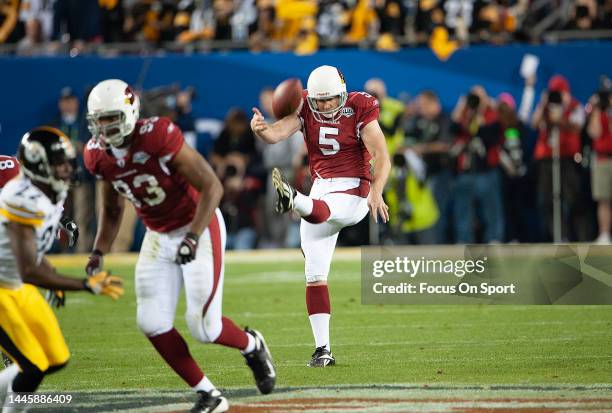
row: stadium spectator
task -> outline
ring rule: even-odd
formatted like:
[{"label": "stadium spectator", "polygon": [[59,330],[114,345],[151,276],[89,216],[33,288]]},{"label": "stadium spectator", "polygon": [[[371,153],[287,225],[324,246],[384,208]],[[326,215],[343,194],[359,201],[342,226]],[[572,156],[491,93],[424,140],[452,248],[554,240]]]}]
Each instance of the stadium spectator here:
[{"label": "stadium spectator", "polygon": [[86,252],[90,250],[93,243],[93,233],[95,225],[95,215],[89,204],[94,197],[94,181],[92,176],[86,173],[82,173],[84,164],[82,156],[84,145],[90,137],[84,114],[81,110],[79,99],[70,87],[66,87],[61,90],[58,102],[58,117],[50,124],[64,133],[71,141],[77,150],[77,162],[80,170],[79,175],[80,180],[79,184],[72,188],[65,203],[65,215],[74,217],[80,232],[80,238],[76,248],[77,252]]},{"label": "stadium spectator", "polygon": [[553,227],[553,152],[558,144],[561,174],[560,193],[563,207],[561,217],[561,238],[568,241],[572,235],[581,231],[577,228],[573,228],[571,221],[582,212],[579,211],[580,197],[580,180],[579,167],[575,160],[580,155],[581,147],[580,133],[585,121],[585,115],[582,105],[571,95],[569,83],[566,78],[560,75],[555,75],[549,81],[547,91],[543,92],[532,118],[532,126],[538,130],[538,137],[534,152],[537,170],[537,182],[540,212],[545,228],[544,235],[547,240],[551,240],[554,232]]},{"label": "stadium spectator", "polygon": [[286,0],[288,1],[276,2],[276,21],[278,29],[279,39],[282,41],[284,49],[292,49],[296,39],[303,28],[304,21],[306,21],[316,17],[318,10],[317,2],[313,0]]},{"label": "stadium spectator", "polygon": [[231,109],[226,116],[224,127],[214,145],[210,160],[224,186],[224,195],[220,205],[227,227],[227,249],[251,249],[255,247],[257,240],[257,201],[263,190],[263,179],[260,179],[261,167],[261,160],[255,146],[255,141],[246,115],[241,109]]},{"label": "stadium spectator", "polygon": [[[403,160],[403,153],[398,151],[404,147],[404,134],[402,128],[402,120],[405,109],[404,103],[387,95],[385,82],[378,78],[371,78],[364,84],[364,91],[378,99],[380,109],[378,121],[385,138],[388,151],[392,157],[398,153]],[[380,228],[385,239],[397,237],[403,237],[403,223],[410,220],[412,214],[401,213],[402,207],[404,211],[412,210],[412,206],[407,198],[406,181],[409,177],[409,170],[405,162],[394,166],[391,172],[390,183],[385,189],[385,198],[390,204],[390,215],[394,218],[387,224],[382,224]],[[405,232],[410,232],[407,227]]]},{"label": "stadium spectator", "polygon": [[317,18],[317,33],[320,37],[333,44],[337,44],[341,42],[346,34],[348,29],[350,14],[350,7],[347,1],[323,0],[319,2],[319,8]]},{"label": "stadium spectator", "polygon": [[214,28],[214,34],[213,38],[216,40],[232,40],[232,28],[231,19],[234,12],[234,2],[231,0],[214,0],[212,6],[213,6]]},{"label": "stadium spectator", "polygon": [[501,2],[495,1],[483,4],[477,11],[475,20],[470,30],[477,35],[479,41],[497,44],[501,44],[506,42],[511,39],[511,34],[517,29],[517,24],[515,16],[510,12],[509,7]]},{"label": "stadium spectator", "polygon": [[436,27],[444,26],[444,12],[435,0],[426,0],[424,1],[419,1],[418,8],[415,17],[414,29],[419,43],[425,43],[430,37]]},{"label": "stadium spectator", "polygon": [[441,3],[445,13],[444,24],[446,27],[460,39],[465,39],[469,30],[472,26],[474,10],[477,5],[477,0],[447,0]]},{"label": "stadium spectator", "polygon": [[404,35],[404,24],[406,12],[405,8],[402,2],[397,0],[375,0],[374,7],[378,19],[379,29],[378,38],[376,44],[377,50],[388,51],[394,51],[400,49],[396,40]]},{"label": "stadium spectator", "polygon": [[424,162],[411,149],[398,151],[392,158],[392,166],[385,194],[385,199],[389,207],[390,225],[391,232],[385,237],[385,243],[404,244],[433,244],[435,240],[435,233],[432,228],[438,218],[438,209],[432,194],[426,183],[426,168]]},{"label": "stadium spectator", "polygon": [[565,27],[566,29],[575,30],[587,30],[595,28],[598,24],[597,17],[598,13],[596,0],[578,0],[572,4],[570,11],[570,20]]},{"label": "stadium spectator", "polygon": [[124,40],[124,36],[123,31],[125,15],[125,8],[122,0],[98,0],[100,8],[100,21],[101,33],[103,42],[108,43],[120,42]]},{"label": "stadium spectator", "polygon": [[404,103],[387,95],[386,85],[383,80],[376,78],[372,78],[367,80],[364,86],[364,91],[378,99],[380,107],[379,123],[385,136],[389,153],[394,154],[397,149],[403,145],[404,135],[402,128],[402,122],[405,109]]},{"label": "stadium spectator", "polygon": [[196,95],[195,89],[193,87],[189,87],[183,90],[179,90],[176,94],[176,103],[174,113],[170,116],[183,132],[186,142],[194,148],[197,148],[197,137],[195,129],[195,120],[192,111],[192,102]]},{"label": "stadium spectator", "polygon": [[605,0],[600,8],[599,7],[600,14],[599,14],[603,29],[612,29],[612,0]]},{"label": "stadium spectator", "polygon": [[20,4],[19,0],[3,0],[0,4],[0,44],[5,43],[9,43],[17,41],[21,37],[23,29],[19,21],[19,10]]},{"label": "stadium spectator", "polygon": [[293,49],[294,53],[298,55],[310,55],[319,50],[319,38],[316,29],[316,22],[313,16],[303,20],[300,30],[294,42]]},{"label": "stadium spectator", "polygon": [[51,39],[53,24],[53,1],[45,0],[25,0],[21,2],[20,20],[25,24],[25,36],[20,41],[18,45],[18,54],[35,54],[44,51],[43,43],[47,42]]},{"label": "stadium spectator", "polygon": [[405,124],[406,145],[422,158],[427,168],[427,183],[432,192],[439,210],[439,217],[434,228],[434,243],[450,243],[449,231],[452,220],[451,214],[452,210],[452,198],[454,179],[449,156],[449,152],[452,142],[449,129],[450,123],[448,116],[443,111],[438,97],[433,90],[425,90],[418,95],[415,101],[415,113],[409,118]]},{"label": "stadium spectator", "polygon": [[454,136],[454,143],[450,153],[456,157],[457,176],[454,194],[454,215],[455,241],[459,243],[473,243],[475,239],[475,225],[474,218],[478,218],[482,228],[482,241],[486,243],[503,241],[504,221],[501,188],[501,177],[498,168],[501,137],[486,133],[481,136],[481,128],[496,120],[496,113],[484,88],[480,86],[474,86],[468,95],[460,98],[452,114],[452,132]]},{"label": "stadium spectator", "polygon": [[611,216],[612,186],[612,113],[610,109],[612,103],[609,90],[603,90],[589,98],[589,102],[591,110],[587,127],[587,134],[593,141],[593,147],[595,151],[595,157],[592,169],[592,184],[593,198],[597,203],[597,213],[599,233],[595,243],[602,244],[610,244],[611,240],[610,235]]},{"label": "stadium spectator", "polygon": [[[275,248],[286,246],[293,247],[299,246],[299,238],[292,237],[295,232],[296,226],[299,234],[299,222],[296,222],[290,214],[279,215],[275,212],[274,207],[277,194],[272,182],[272,168],[278,167],[289,180],[294,181],[294,167],[301,164],[301,155],[303,154],[304,142],[302,132],[297,132],[290,137],[275,145],[260,145],[264,167],[267,173],[266,186],[266,191],[262,206],[264,235],[266,239],[262,245]],[[274,91],[270,88],[265,88],[260,92],[259,99],[260,108],[268,121],[272,124],[275,120],[272,109],[272,98]]]},{"label": "stadium spectator", "polygon": [[82,50],[87,42],[101,42],[100,13],[100,8],[97,0],[55,0],[54,9],[52,39],[55,43],[54,48],[60,48],[61,44],[70,42],[72,47],[78,50]]},{"label": "stadium spectator", "polygon": [[351,11],[349,19],[349,28],[345,40],[349,44],[353,44],[361,42],[367,39],[374,30],[376,21],[376,15],[373,9],[372,9],[370,0],[357,0],[355,7]]},{"label": "stadium spectator", "polygon": [[273,1],[271,0],[266,0],[262,1],[257,1],[257,15],[255,20],[249,27],[249,49],[254,52],[259,52],[270,48],[270,42],[275,39],[276,34],[275,19],[276,13]]},{"label": "stadium spectator", "polygon": [[526,178],[527,168],[524,153],[526,130],[525,125],[519,120],[514,99],[509,93],[501,93],[496,100],[497,120],[483,126],[479,132],[485,141],[500,141],[499,154],[499,165],[502,172],[502,186],[504,206],[505,235],[503,241],[515,242],[528,240],[531,229],[528,224],[526,203],[530,196],[529,183]]}]

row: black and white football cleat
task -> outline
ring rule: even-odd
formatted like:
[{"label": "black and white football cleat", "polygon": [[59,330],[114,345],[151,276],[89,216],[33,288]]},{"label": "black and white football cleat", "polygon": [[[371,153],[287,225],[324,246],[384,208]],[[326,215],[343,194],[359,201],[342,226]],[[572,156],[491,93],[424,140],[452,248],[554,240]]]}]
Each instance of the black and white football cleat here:
[{"label": "black and white football cleat", "polygon": [[220,391],[216,389],[209,392],[201,391],[197,391],[198,399],[193,407],[190,411],[190,413],[218,413],[227,412],[229,409],[229,405],[227,399],[223,397]]},{"label": "black and white football cleat", "polygon": [[317,347],[314,352],[310,361],[307,365],[309,367],[320,367],[335,366],[335,359],[330,351],[325,348],[325,346]]},{"label": "black and white football cleat", "polygon": [[272,181],[278,195],[278,199],[275,206],[275,210],[279,213],[286,213],[294,208],[294,199],[296,195],[296,190],[291,186],[278,168],[273,168],[272,173]]},{"label": "black and white football cleat", "polygon": [[252,330],[247,327],[244,332],[253,336],[255,340],[256,349],[249,353],[243,354],[247,364],[252,371],[257,387],[262,394],[269,394],[274,388],[276,381],[276,372],[270,352],[261,333],[255,330]]}]

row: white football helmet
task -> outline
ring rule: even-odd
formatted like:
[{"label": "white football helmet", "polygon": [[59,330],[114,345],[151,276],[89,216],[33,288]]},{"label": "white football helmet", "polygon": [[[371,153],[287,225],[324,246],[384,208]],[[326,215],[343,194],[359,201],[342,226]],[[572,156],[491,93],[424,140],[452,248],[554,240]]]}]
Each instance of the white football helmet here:
[{"label": "white football helmet", "polygon": [[[348,97],[346,85],[343,74],[337,68],[325,65],[317,68],[312,71],[307,82],[307,100],[310,108],[316,120],[320,122],[338,121],[341,115],[340,111],[346,103]],[[330,110],[324,111],[317,110],[316,99],[327,99],[339,96],[339,102],[337,107]]]},{"label": "white football helmet", "polygon": [[[89,130],[96,139],[101,139],[102,143],[118,147],[123,145],[126,137],[130,135],[134,130],[136,123],[139,118],[140,101],[137,95],[128,84],[121,80],[117,79],[110,79],[98,83],[91,91],[88,98],[88,110],[87,117]],[[99,121],[103,118],[111,118],[112,122],[103,124]]]}]

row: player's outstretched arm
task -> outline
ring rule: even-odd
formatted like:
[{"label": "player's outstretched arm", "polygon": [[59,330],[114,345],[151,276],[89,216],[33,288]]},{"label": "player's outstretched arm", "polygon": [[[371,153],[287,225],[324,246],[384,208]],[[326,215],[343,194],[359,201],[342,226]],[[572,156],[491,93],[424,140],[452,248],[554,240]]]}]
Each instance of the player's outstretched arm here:
[{"label": "player's outstretched arm", "polygon": [[368,205],[375,222],[378,222],[378,215],[382,218],[383,222],[389,221],[388,207],[385,203],[382,194],[389,175],[391,166],[390,159],[384,135],[377,120],[373,120],[362,129],[361,136],[366,148],[372,157],[374,166],[373,179],[368,198]]},{"label": "player's outstretched arm", "polygon": [[195,215],[189,228],[189,233],[199,236],[210,223],[213,213],[218,206],[223,195],[223,187],[209,163],[196,151],[188,145],[184,143],[179,151],[171,161],[171,165],[195,188],[200,192],[200,196]]},{"label": "player's outstretched arm", "polygon": [[88,291],[95,294],[108,295],[115,299],[123,294],[122,280],[118,277],[104,273],[100,273],[93,277],[81,279],[64,276],[58,273],[46,258],[37,263],[37,256],[36,235],[33,227],[15,222],[8,222],[7,227],[12,249],[22,281],[33,285],[54,290],[73,291]]},{"label": "player's outstretched arm", "polygon": [[259,110],[255,107],[253,107],[253,116],[251,120],[251,128],[255,135],[265,142],[271,144],[277,143],[286,139],[292,135],[301,128],[301,122],[296,114],[292,114],[278,120],[272,124],[268,124]]}]

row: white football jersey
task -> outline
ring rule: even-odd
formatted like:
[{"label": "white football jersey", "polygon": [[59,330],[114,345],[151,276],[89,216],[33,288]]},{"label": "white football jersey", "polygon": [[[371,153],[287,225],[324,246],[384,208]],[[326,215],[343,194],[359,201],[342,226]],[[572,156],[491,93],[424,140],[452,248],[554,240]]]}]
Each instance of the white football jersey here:
[{"label": "white football jersey", "polygon": [[37,187],[26,177],[22,175],[8,182],[0,194],[0,287],[19,288],[22,284],[5,223],[15,222],[33,227],[36,233],[37,255],[37,262],[40,263],[44,255],[52,246],[56,236],[63,211],[63,207],[66,195],[62,196],[55,204]]}]

